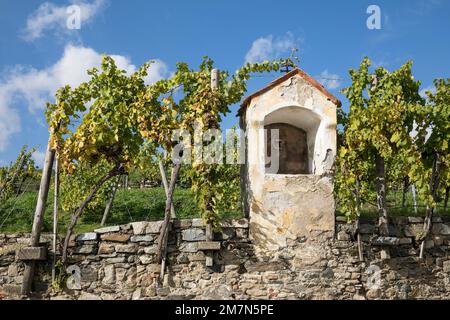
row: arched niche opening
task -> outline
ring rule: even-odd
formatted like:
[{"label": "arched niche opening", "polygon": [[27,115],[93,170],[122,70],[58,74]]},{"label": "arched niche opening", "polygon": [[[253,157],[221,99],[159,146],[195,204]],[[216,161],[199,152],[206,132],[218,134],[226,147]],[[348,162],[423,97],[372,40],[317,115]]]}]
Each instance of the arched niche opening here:
[{"label": "arched niche opening", "polygon": [[310,110],[295,106],[279,108],[264,117],[265,141],[265,172],[268,174],[311,174],[313,171],[313,166],[316,143],[317,132],[320,124],[320,117]]}]

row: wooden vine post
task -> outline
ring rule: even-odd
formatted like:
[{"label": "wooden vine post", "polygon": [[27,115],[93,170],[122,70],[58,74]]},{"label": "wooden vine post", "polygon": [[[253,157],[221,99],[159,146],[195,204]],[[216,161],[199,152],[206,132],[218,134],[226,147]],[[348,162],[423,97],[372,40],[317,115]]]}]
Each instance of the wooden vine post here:
[{"label": "wooden vine post", "polygon": [[25,267],[21,291],[21,295],[30,295],[31,287],[34,275],[35,264],[35,260],[42,260],[43,255],[42,250],[39,246],[40,237],[48,195],[54,159],[55,157],[55,150],[50,147],[50,142],[47,147],[40,185],[37,203],[35,211],[30,244],[30,248],[24,248],[30,253],[29,258],[24,257],[25,263]]},{"label": "wooden vine post", "polygon": [[[211,89],[214,91],[218,90],[219,84],[219,70],[217,69],[212,69],[211,72]],[[209,221],[206,225],[206,241],[209,242],[213,241],[213,229],[212,225]],[[208,268],[213,266],[213,251],[207,250],[205,254],[206,259],[205,264]]]},{"label": "wooden vine post", "polygon": [[105,225],[110,212],[112,208],[115,197],[116,192],[119,184],[120,179],[120,175],[117,179],[118,180],[114,183],[112,191],[107,201],[107,202],[102,219],[101,223],[101,227]]},{"label": "wooden vine post", "polygon": [[357,179],[356,182],[356,187],[355,194],[356,202],[357,218],[356,222],[357,240],[358,251],[359,261],[362,262],[364,261],[363,248],[360,229],[360,191],[359,193],[360,186],[359,179]]},{"label": "wooden vine post", "polygon": [[[158,164],[160,172],[163,185],[165,192],[166,198],[168,197],[169,187],[166,174],[162,161],[158,161]],[[173,203],[172,201],[171,204],[170,211],[171,215],[171,219],[175,219],[176,217],[176,215]]]},{"label": "wooden vine post", "polygon": [[54,282],[56,278],[56,263],[57,247],[58,217],[59,195],[59,169],[58,158],[55,153],[55,162],[54,191],[54,195],[53,218],[53,237],[52,248],[53,252],[52,271],[52,282]]},{"label": "wooden vine post", "polygon": [[[376,180],[377,202],[377,206],[379,217],[379,221],[378,226],[380,235],[384,237],[388,237],[389,235],[388,216],[387,212],[386,193],[385,168],[385,163],[384,159],[381,155],[377,154],[375,160],[376,164]],[[390,249],[386,247],[381,249],[382,259],[390,259]]]},{"label": "wooden vine post", "polygon": [[168,190],[165,209],[165,217],[163,222],[158,240],[158,248],[157,250],[158,254],[157,259],[161,264],[160,280],[159,283],[162,284],[164,280],[165,267],[166,261],[167,249],[168,237],[168,233],[170,225],[170,210],[172,202],[173,194],[175,188],[175,184],[178,176],[181,165],[181,161],[176,162],[172,171],[170,184]]},{"label": "wooden vine post", "polygon": [[[435,153],[434,156],[431,176],[430,181],[430,187],[431,195],[434,201],[438,202],[437,192],[439,188],[439,183],[441,163],[440,159],[439,154]],[[426,242],[432,227],[432,223],[434,208],[429,205],[428,204],[426,216],[424,222],[424,227],[423,231],[422,242],[420,248],[419,258],[423,260]]]}]

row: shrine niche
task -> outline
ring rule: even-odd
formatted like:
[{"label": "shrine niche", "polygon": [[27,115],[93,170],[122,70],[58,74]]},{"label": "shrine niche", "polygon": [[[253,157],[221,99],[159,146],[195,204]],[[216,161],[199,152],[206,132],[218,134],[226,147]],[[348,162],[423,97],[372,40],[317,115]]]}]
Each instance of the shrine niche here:
[{"label": "shrine niche", "polygon": [[[266,173],[283,174],[305,174],[309,173],[307,140],[307,133],[301,129],[286,123],[275,123],[273,124],[265,125],[266,135]],[[279,156],[279,166],[276,170],[272,170],[271,161],[271,152],[272,148],[278,150]],[[272,131],[277,130],[279,135],[277,140],[273,142],[272,139]]]},{"label": "shrine niche", "polygon": [[336,107],[341,103],[316,81],[300,69],[294,69],[245,99],[239,111],[241,128],[246,132],[246,160],[241,170],[241,184],[244,211],[250,220],[250,236],[258,247],[265,250],[270,249],[276,250],[286,245],[287,240],[302,237],[310,237],[315,231],[334,232],[335,208],[333,193],[333,181],[334,159],[336,151]]}]

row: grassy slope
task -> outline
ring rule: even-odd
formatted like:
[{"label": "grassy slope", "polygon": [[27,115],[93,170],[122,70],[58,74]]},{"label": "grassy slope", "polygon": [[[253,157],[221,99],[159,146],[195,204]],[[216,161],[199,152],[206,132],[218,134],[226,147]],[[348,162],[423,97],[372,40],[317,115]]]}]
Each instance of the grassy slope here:
[{"label": "grassy slope", "polygon": [[[147,189],[131,189],[129,190],[121,189],[117,192],[112,211],[108,220],[108,225],[124,224],[135,221],[150,220],[158,220],[163,219],[164,215],[165,201],[165,195],[162,188],[149,188]],[[34,210],[37,196],[37,192],[27,192],[15,199],[10,199],[4,203],[0,204],[0,225],[7,218],[0,232],[27,232],[31,231]],[[193,194],[190,189],[176,188],[174,196],[174,204],[177,217],[182,218],[190,218],[199,217],[199,211]],[[91,231],[95,228],[99,227],[104,208],[98,208],[97,210],[84,212],[81,219],[75,231],[80,232]],[[44,231],[51,231],[52,225],[53,194],[50,193],[45,215],[44,226]],[[60,229],[63,233],[69,220],[69,214],[62,212],[59,224]],[[241,212],[228,212],[223,216],[232,217],[239,217]]]},{"label": "grassy slope", "polygon": [[[135,221],[164,219],[165,195],[162,188],[155,187],[146,189],[120,189],[117,193],[112,212],[108,221],[107,225],[124,224]],[[4,222],[0,232],[29,232],[31,229],[36,200],[37,192],[27,192],[17,198],[0,203],[0,225]],[[174,202],[177,218],[190,218],[199,217],[199,211],[193,194],[190,189],[177,188],[174,197]],[[406,208],[401,208],[401,193],[389,193],[388,198],[388,212],[390,216],[425,216],[425,209],[420,202],[417,215],[412,208],[412,198],[409,192]],[[95,211],[85,211],[75,231],[80,232],[91,231],[99,226],[103,213],[103,208],[99,208]],[[50,191],[44,222],[44,231],[51,231],[52,224],[53,195]],[[362,218],[377,218],[377,211],[375,205],[365,205],[362,209]],[[68,213],[61,213],[59,225],[60,231],[64,232],[70,217]],[[436,210],[436,216],[450,215],[449,208],[445,213],[442,207]],[[227,212],[222,216],[231,217],[241,217],[241,212]],[[336,214],[343,215],[338,209]]]}]

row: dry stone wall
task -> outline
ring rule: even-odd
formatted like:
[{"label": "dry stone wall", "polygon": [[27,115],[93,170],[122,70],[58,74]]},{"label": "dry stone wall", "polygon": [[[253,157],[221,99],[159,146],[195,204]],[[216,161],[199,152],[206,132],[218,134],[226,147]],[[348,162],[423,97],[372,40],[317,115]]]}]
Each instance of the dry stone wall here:
[{"label": "dry stone wall", "polygon": [[[416,239],[421,232],[423,223],[422,218],[395,218],[391,225],[392,238],[382,240],[383,245],[388,245],[392,258],[385,260],[380,259],[380,245],[374,221],[363,221],[360,227],[363,242],[364,262],[359,261],[355,226],[337,219],[336,233],[318,232],[309,238],[300,238],[288,241],[287,245],[278,251],[256,256],[248,234],[248,221],[244,219],[226,221],[221,232],[215,233],[215,240],[220,242],[220,250],[214,251],[214,265],[211,269],[205,266],[205,225],[198,219],[173,221],[169,239],[167,272],[162,286],[156,286],[161,269],[155,258],[158,234],[163,222],[138,222],[125,225],[108,227],[75,236],[70,243],[70,267],[75,273],[69,282],[69,289],[54,290],[51,285],[51,262],[53,254],[49,251],[47,261],[39,262],[34,285],[34,298],[49,299],[381,299],[450,299],[450,223],[439,218],[435,219],[431,238],[427,243],[427,255],[423,261],[418,259],[418,243]],[[23,262],[19,261],[16,253],[19,248],[28,246],[29,234],[0,234],[0,298],[17,299],[24,269]],[[41,241],[50,251],[51,235],[42,235]]]}]

